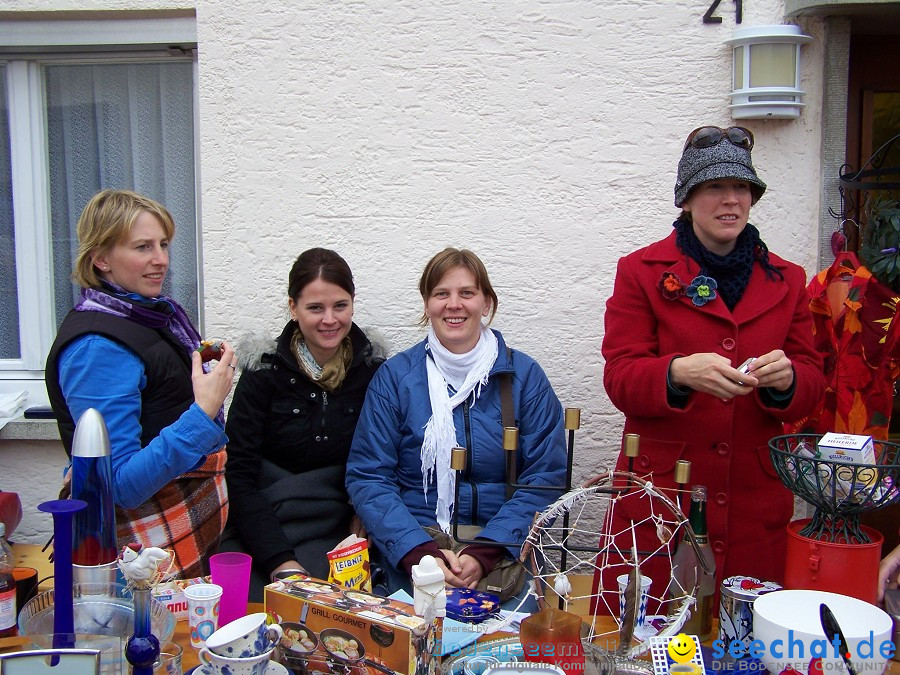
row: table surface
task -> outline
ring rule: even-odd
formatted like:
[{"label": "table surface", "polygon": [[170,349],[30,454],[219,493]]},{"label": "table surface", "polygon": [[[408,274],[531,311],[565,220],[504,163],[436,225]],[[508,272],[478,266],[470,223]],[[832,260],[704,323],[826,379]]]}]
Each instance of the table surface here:
[{"label": "table surface", "polygon": [[51,548],[44,552],[40,551],[43,547],[39,545],[21,544],[14,544],[12,546],[16,567],[28,567],[36,569],[38,573],[38,580],[45,580],[41,586],[41,590],[45,590],[52,587],[53,565],[49,558],[49,553]]},{"label": "table surface", "polygon": [[[185,672],[194,666],[199,664],[198,655],[198,650],[191,647],[188,625],[186,621],[181,621],[176,624],[176,629],[173,640],[179,643],[184,649],[183,660],[183,668]],[[612,617],[598,617],[595,623],[596,629],[600,632],[615,630],[616,624]],[[900,675],[900,663],[893,661],[888,661],[888,665],[883,675]],[[248,603],[248,613],[264,611],[264,605],[260,603]],[[481,638],[479,642],[508,636],[509,634],[497,633],[492,635]],[[716,636],[717,622],[714,618],[714,626],[713,635]],[[703,643],[708,646],[714,638],[711,638]],[[649,653],[645,658],[649,659]],[[867,675],[877,675],[873,673]]]},{"label": "table surface", "polygon": [[[16,544],[13,548],[17,566],[33,567],[38,570],[38,579],[46,579],[53,575],[53,566],[48,560],[46,552],[41,554],[41,546]],[[190,646],[190,639],[188,621],[177,621],[175,632],[172,639],[183,647],[183,654],[182,665],[185,672],[199,664],[198,650]],[[28,642],[28,638],[17,637],[13,638],[0,638],[0,653],[19,649]],[[596,625],[601,631],[614,630],[615,626],[614,621],[611,617],[597,617]],[[887,668],[884,672],[888,675],[900,675],[900,662],[889,661]],[[264,605],[260,603],[248,603],[248,613],[264,611]],[[52,586],[52,579],[41,584],[41,591]],[[583,608],[575,607],[572,610],[585,615]],[[496,634],[482,639],[492,639],[502,635]],[[577,584],[579,580],[575,580],[573,584]]]}]

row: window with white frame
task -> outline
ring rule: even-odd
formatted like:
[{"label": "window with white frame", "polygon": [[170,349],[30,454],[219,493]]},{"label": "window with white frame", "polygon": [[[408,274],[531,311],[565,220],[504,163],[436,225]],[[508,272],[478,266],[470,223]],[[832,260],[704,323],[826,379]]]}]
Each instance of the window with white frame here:
[{"label": "window with white frame", "polygon": [[3,289],[0,298],[0,391],[28,390],[32,404],[43,399],[43,366],[56,330],[81,291],[71,281],[72,264],[77,253],[76,223],[84,205],[97,191],[108,188],[131,189],[161,202],[172,212],[176,227],[165,291],[182,303],[196,323],[199,317],[197,181],[196,158],[196,56],[194,19],[125,19],[107,20],[0,22],[0,283]]}]

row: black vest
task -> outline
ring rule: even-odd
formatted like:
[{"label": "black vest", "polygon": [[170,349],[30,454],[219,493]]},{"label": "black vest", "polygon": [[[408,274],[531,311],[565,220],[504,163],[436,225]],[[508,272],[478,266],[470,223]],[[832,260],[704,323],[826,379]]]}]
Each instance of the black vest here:
[{"label": "black vest", "polygon": [[60,352],[75,339],[86,334],[97,334],[120,343],[132,351],[143,361],[147,383],[141,394],[141,448],[159,435],[160,431],[175,422],[190,406],[194,400],[191,377],[191,361],[185,348],[169,330],[148,328],[123,317],[93,311],[77,312],[73,310],[65,318],[49,353],[45,369],[45,380],[51,405],[56,416],[61,438],[68,455],[70,455],[75,425],[59,384],[58,359]]}]

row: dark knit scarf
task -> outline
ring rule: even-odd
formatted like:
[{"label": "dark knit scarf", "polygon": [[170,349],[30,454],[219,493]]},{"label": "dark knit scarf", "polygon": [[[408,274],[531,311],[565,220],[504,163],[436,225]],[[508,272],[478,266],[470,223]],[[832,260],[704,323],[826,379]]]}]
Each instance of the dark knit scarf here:
[{"label": "dark knit scarf", "polygon": [[752,224],[748,223],[737,239],[734,249],[725,256],[718,255],[705,248],[695,234],[692,223],[686,219],[678,219],[672,224],[676,231],[676,243],[680,250],[700,265],[700,274],[714,278],[717,283],[717,289],[728,309],[732,311],[741,298],[750,279],[754,262],[758,261],[765,271],[768,279],[784,279],[783,273],[769,262],[768,248],[761,239],[758,230]]}]

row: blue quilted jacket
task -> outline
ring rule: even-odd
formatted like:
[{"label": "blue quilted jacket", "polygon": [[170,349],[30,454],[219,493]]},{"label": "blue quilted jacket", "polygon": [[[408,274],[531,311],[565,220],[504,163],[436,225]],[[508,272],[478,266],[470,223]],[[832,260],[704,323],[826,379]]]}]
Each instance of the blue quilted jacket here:
[{"label": "blue quilted jacket", "polygon": [[[458,445],[469,449],[468,466],[463,475],[456,507],[460,523],[483,526],[481,537],[497,542],[517,542],[509,551],[516,557],[536,512],[544,510],[562,492],[519,489],[507,502],[498,373],[512,372],[512,391],[515,417],[519,432],[518,468],[520,484],[561,486],[565,481],[566,454],[562,407],[541,367],[525,353],[507,349],[501,334],[496,330],[499,352],[487,385],[473,404],[471,397],[453,411]],[[426,374],[427,340],[387,360],[371,381],[356,429],[347,465],[346,485],[352,501],[368,531],[391,564],[396,566],[408,551],[431,539],[421,526],[435,524],[436,485],[432,482],[424,494],[420,454],[426,424],[431,414]]]}]

